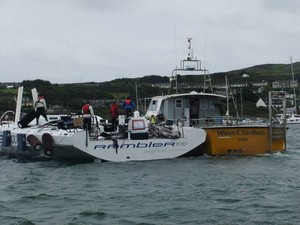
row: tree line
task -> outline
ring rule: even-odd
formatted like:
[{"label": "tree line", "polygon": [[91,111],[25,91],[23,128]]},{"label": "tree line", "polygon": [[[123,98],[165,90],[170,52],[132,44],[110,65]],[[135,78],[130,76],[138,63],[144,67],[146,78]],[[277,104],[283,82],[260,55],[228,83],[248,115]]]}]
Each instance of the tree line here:
[{"label": "tree line", "polygon": [[[78,111],[82,106],[85,100],[104,100],[105,104],[95,108],[95,112],[105,118],[108,114],[108,106],[111,100],[116,100],[120,102],[125,98],[130,96],[133,101],[137,104],[137,99],[142,99],[151,97],[157,95],[168,94],[169,89],[165,88],[156,87],[152,84],[164,83],[165,84],[169,83],[169,76],[150,75],[139,78],[122,78],[100,83],[94,82],[85,83],[53,84],[46,80],[36,79],[38,80],[25,80],[20,83],[24,88],[24,96],[31,98],[31,89],[36,88],[40,94],[44,95],[49,106],[58,105],[74,112]],[[213,84],[220,83],[225,83],[225,74],[232,83],[236,83],[245,82],[241,75],[244,73],[250,74],[248,82],[265,79],[269,82],[276,80],[290,79],[290,65],[286,64],[266,64],[239,70],[232,71],[224,73],[216,73],[211,76]],[[266,87],[262,93],[254,93],[250,86],[247,88],[243,88],[243,96],[244,107],[249,107],[249,114],[253,114],[256,110],[255,103],[260,98],[264,99],[267,95],[271,87]],[[0,89],[1,94],[0,99],[0,110],[1,114],[6,111],[15,109],[16,102],[15,101],[17,92],[16,88],[7,90]],[[177,80],[178,84],[189,84],[192,86],[196,84],[203,85],[203,76],[189,75],[178,75]],[[295,78],[298,79],[300,68],[300,63],[294,63]],[[181,92],[188,92],[193,91],[202,92],[202,88],[193,88],[180,89]],[[242,100],[239,91],[234,96],[238,102]],[[29,108],[25,108],[25,110],[32,110]],[[244,113],[248,110],[244,108]]]},{"label": "tree line", "polygon": [[[24,92],[23,97],[31,98],[31,89],[36,88],[39,94],[42,94],[45,98],[48,106],[58,105],[67,109],[71,112],[76,112],[81,109],[82,106],[86,100],[90,100],[94,101],[98,100],[102,100],[106,103],[98,106],[94,107],[95,113],[104,117],[108,115],[108,106],[112,100],[116,100],[121,103],[126,97],[131,97],[134,102],[137,102],[137,97],[140,99],[161,94],[161,88],[153,87],[148,83],[141,83],[136,79],[124,79],[119,79],[109,82],[98,83],[94,82],[86,83],[60,84],[53,84],[46,80],[37,79],[37,80],[23,80],[20,85],[24,87]],[[0,110],[2,113],[8,110],[14,110],[16,105],[17,89],[11,89],[9,90],[1,90],[0,105]],[[26,112],[33,109],[29,106],[22,109]],[[153,82],[153,78],[145,78]]]}]

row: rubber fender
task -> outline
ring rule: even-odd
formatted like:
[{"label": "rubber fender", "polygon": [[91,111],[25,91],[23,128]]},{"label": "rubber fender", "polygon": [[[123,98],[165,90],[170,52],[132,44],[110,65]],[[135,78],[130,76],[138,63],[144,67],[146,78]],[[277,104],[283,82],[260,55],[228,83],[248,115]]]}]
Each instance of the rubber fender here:
[{"label": "rubber fender", "polygon": [[7,130],[6,130],[4,131],[3,132],[2,141],[2,145],[3,147],[7,147],[11,145],[11,131]]},{"label": "rubber fender", "polygon": [[42,140],[43,144],[44,154],[48,156],[52,156],[54,152],[53,144],[53,140],[52,136],[48,133],[44,133],[42,136]]},{"label": "rubber fender", "polygon": [[26,134],[20,133],[18,134],[17,135],[17,146],[18,150],[22,151],[26,151]]},{"label": "rubber fender", "polygon": [[27,136],[27,141],[30,145],[35,151],[40,151],[42,148],[42,143],[38,138],[31,134]]}]

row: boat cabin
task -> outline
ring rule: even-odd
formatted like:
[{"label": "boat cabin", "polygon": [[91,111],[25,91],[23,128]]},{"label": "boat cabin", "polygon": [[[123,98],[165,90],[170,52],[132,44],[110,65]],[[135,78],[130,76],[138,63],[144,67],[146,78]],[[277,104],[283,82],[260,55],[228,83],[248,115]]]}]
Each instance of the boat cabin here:
[{"label": "boat cabin", "polygon": [[176,124],[181,119],[185,126],[196,126],[203,125],[208,122],[218,124],[222,123],[222,110],[225,105],[226,97],[221,95],[214,94],[208,93],[204,93],[190,92],[192,93],[176,94],[153,97],[149,105],[146,115],[151,121],[151,118],[155,117],[158,122],[167,118],[167,122]]}]

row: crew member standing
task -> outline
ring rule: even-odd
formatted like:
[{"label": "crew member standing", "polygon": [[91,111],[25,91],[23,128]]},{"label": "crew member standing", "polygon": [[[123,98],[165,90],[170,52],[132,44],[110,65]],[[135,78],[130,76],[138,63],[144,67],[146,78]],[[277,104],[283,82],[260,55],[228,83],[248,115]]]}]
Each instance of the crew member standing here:
[{"label": "crew member standing", "polygon": [[123,103],[122,106],[123,110],[124,109],[126,116],[127,117],[128,117],[132,116],[133,112],[133,111],[135,107],[134,103],[131,101],[130,97],[127,97]]},{"label": "crew member standing", "polygon": [[82,111],[83,117],[84,128],[90,130],[91,128],[91,121],[93,116],[94,118],[94,112],[92,107],[89,103],[89,101],[87,101],[85,105],[82,107]]},{"label": "crew member standing", "polygon": [[117,103],[114,99],[110,105],[110,110],[111,122],[114,129],[115,131],[117,126],[117,121],[119,114],[119,108]]},{"label": "crew member standing", "polygon": [[39,123],[39,118],[41,114],[45,119],[47,122],[48,120],[46,115],[47,107],[46,102],[44,98],[45,97],[40,94],[39,94],[37,99],[34,104],[36,113],[36,125],[40,124]]}]

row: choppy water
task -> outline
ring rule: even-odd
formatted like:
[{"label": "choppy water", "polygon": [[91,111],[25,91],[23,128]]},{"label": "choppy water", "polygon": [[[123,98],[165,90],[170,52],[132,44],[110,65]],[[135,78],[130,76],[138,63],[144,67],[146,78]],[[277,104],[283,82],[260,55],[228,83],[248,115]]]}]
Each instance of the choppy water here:
[{"label": "choppy water", "polygon": [[288,149],[286,153],[274,154],[252,157],[202,157],[142,162],[110,163],[76,163],[52,161],[36,162],[22,162],[1,156],[0,161],[0,223],[12,225],[35,225],[116,224],[134,225],[171,224],[248,224],[265,224],[295,225],[300,223],[300,126],[295,125],[289,129],[288,138]]}]

